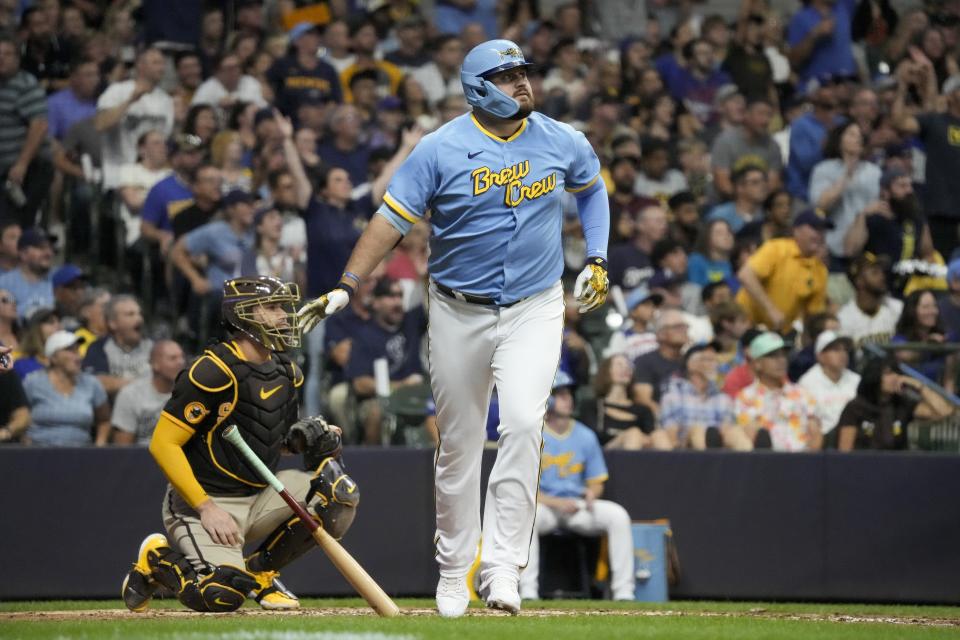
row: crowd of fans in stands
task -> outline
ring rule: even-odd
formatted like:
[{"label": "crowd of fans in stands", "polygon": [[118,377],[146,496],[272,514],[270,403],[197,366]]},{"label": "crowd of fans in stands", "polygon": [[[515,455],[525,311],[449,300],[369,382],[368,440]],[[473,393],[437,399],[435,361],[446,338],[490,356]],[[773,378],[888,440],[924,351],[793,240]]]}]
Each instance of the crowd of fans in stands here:
[{"label": "crowd of fans in stands", "polygon": [[[791,14],[765,0],[742,0],[737,15],[722,16],[696,1],[547,0],[256,2],[0,0],[0,342],[15,348],[14,372],[0,375],[0,442],[58,446],[146,443],[178,372],[219,330],[219,290],[231,276],[260,274],[298,283],[305,296],[317,296],[334,287],[367,220],[374,214],[395,170],[425,134],[467,112],[458,72],[465,51],[490,37],[510,37],[524,48],[539,110],[582,130],[601,158],[611,208],[610,304],[587,317],[568,304],[560,368],[575,381],[576,412],[608,448],[905,449],[911,421],[950,416],[953,405],[900,367],[907,364],[950,393],[957,388],[960,326],[960,204],[953,194],[960,161],[960,5],[933,1],[897,12],[888,0],[807,0]],[[305,411],[330,415],[353,443],[407,442],[382,397],[385,374],[392,394],[419,402],[420,442],[435,440],[423,336],[430,226],[420,222],[343,310],[304,339]],[[565,279],[584,266],[575,202],[564,201]],[[905,344],[874,358],[870,345]],[[489,421],[495,439],[496,396]]]}]

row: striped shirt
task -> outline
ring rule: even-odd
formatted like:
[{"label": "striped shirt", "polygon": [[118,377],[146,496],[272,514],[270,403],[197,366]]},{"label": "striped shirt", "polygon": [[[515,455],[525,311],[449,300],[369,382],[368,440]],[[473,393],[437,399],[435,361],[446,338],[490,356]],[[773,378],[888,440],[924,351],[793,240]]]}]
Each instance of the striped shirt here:
[{"label": "striped shirt", "polygon": [[25,141],[30,121],[39,118],[46,118],[47,113],[46,94],[35,78],[27,72],[20,71],[11,77],[0,80],[0,172],[5,172],[17,161]]}]

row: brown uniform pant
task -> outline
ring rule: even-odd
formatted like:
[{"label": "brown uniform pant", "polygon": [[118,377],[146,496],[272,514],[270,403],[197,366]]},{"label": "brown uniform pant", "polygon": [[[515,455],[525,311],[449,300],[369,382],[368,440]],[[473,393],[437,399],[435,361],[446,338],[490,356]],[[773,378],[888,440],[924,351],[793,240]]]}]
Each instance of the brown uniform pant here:
[{"label": "brown uniform pant", "polygon": [[[171,547],[185,555],[199,575],[207,574],[217,565],[231,565],[241,569],[245,568],[243,545],[246,541],[260,540],[294,515],[289,507],[277,493],[269,487],[254,495],[242,497],[211,496],[214,502],[232,516],[236,522],[241,535],[241,546],[235,547],[215,543],[202,526],[199,514],[185,502],[176,490],[168,486],[162,509],[163,520]],[[284,470],[276,474],[292,496],[299,502],[304,502],[310,487],[311,473],[295,470]]]}]

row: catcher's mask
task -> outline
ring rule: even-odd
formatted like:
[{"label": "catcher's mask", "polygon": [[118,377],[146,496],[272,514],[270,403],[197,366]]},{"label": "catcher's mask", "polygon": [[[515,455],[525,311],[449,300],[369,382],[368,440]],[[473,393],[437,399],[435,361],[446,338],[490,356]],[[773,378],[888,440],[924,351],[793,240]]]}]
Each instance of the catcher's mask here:
[{"label": "catcher's mask", "polygon": [[[301,342],[301,334],[296,311],[296,306],[300,299],[299,287],[293,283],[285,283],[276,278],[265,276],[235,278],[224,282],[222,306],[222,316],[225,322],[270,350],[279,351],[299,347]],[[283,316],[271,324],[271,308],[275,306],[283,310]]]}]

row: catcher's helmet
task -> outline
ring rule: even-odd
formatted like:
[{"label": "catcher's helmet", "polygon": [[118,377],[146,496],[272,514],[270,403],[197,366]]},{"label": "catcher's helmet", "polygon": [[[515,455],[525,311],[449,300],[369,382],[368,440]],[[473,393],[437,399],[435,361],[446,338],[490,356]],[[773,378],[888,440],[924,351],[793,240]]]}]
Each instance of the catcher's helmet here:
[{"label": "catcher's helmet", "polygon": [[531,65],[525,60],[522,50],[513,42],[502,38],[482,43],[473,48],[465,57],[461,69],[461,80],[465,98],[470,105],[502,118],[510,118],[519,111],[519,103],[487,80],[489,76],[511,68]]},{"label": "catcher's helmet", "polygon": [[[297,284],[283,282],[276,278],[265,276],[235,278],[224,282],[223,297],[221,308],[223,320],[231,326],[267,348],[277,352],[300,346],[301,334],[295,307],[301,298]],[[270,322],[268,306],[279,305],[285,316],[278,321]]]}]

